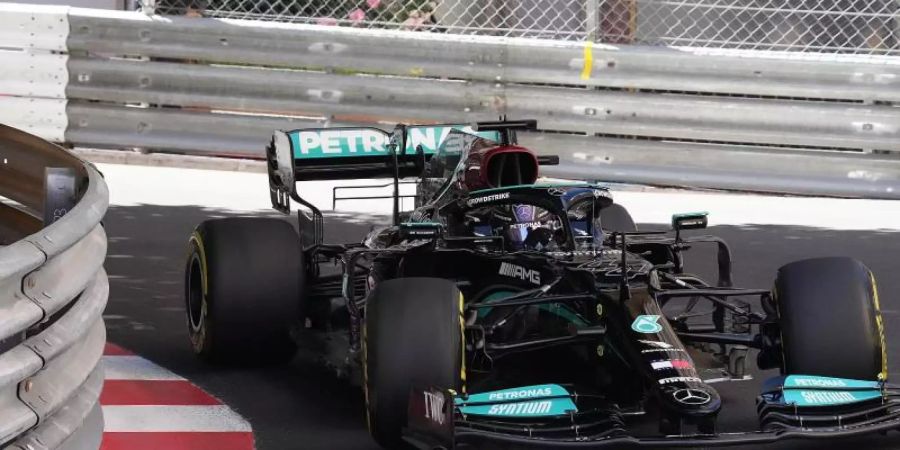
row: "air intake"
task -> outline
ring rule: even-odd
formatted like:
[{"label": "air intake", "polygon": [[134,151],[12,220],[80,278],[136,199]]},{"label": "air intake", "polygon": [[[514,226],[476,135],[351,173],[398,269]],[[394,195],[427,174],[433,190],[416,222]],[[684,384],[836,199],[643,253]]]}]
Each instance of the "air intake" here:
[{"label": "air intake", "polygon": [[482,174],[489,187],[494,188],[526,184],[533,184],[538,178],[538,162],[534,154],[522,147],[499,147],[485,154]]}]

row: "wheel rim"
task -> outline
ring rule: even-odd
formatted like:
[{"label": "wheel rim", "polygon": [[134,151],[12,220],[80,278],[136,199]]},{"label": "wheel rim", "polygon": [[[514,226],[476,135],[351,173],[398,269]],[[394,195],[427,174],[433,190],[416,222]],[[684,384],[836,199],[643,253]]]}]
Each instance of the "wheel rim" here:
[{"label": "wheel rim", "polygon": [[202,287],[203,281],[202,266],[198,254],[194,253],[192,256],[188,266],[187,279],[187,293],[186,291],[187,310],[190,326],[193,331],[197,331],[201,328],[203,320],[202,314],[203,304],[203,291]]}]

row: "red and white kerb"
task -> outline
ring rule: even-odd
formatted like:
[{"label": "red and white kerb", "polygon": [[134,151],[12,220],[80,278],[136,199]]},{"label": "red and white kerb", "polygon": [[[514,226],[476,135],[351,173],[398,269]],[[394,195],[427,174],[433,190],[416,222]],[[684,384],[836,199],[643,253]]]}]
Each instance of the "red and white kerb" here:
[{"label": "red and white kerb", "polygon": [[226,405],[183,378],[143,358],[112,344],[107,344],[103,358],[106,379],[100,398],[104,417],[105,427],[101,450],[254,450],[254,442],[250,424]]}]

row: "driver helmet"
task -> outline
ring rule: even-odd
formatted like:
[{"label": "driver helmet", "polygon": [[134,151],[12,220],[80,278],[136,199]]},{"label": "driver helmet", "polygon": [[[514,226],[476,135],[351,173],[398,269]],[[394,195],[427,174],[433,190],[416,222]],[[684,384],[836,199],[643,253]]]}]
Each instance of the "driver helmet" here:
[{"label": "driver helmet", "polygon": [[542,208],[527,204],[515,204],[510,206],[511,210],[511,219],[506,232],[506,238],[509,247],[515,250],[546,250],[555,245],[552,226],[549,222],[551,216]]}]

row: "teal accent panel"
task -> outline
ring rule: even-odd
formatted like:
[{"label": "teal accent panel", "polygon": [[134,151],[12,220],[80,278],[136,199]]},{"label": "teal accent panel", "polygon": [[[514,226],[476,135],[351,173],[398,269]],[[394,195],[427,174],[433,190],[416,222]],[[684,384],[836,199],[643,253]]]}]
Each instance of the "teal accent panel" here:
[{"label": "teal accent panel", "polygon": [[567,397],[570,395],[568,391],[560,385],[552,384],[545,384],[505,389],[481,393],[471,394],[464,400],[460,398],[456,399],[456,404],[495,402],[513,401],[527,399],[531,399],[553,397]]},{"label": "teal accent panel", "polygon": [[[373,128],[336,128],[330,129],[296,130],[288,133],[293,150],[294,158],[303,159],[386,155],[390,134],[384,131]],[[471,127],[460,125],[443,125],[445,126],[408,127],[406,154],[413,154],[420,144],[427,155],[436,152],[451,130],[455,129],[480,136],[495,141],[499,140],[499,133],[494,131],[486,132],[474,132]]]},{"label": "teal accent panel", "polygon": [[[505,298],[515,294],[515,292],[511,291],[496,291],[487,296],[480,301],[487,303],[497,303],[501,302]],[[477,313],[478,318],[483,318],[487,316],[493,308],[480,308]]]},{"label": "teal accent panel", "polygon": [[881,391],[850,391],[828,390],[790,389],[784,391],[784,402],[787,404],[793,404],[797,406],[832,406],[853,403],[882,397]]},{"label": "teal accent panel", "polygon": [[869,389],[880,390],[881,386],[880,382],[876,381],[859,380],[817,376],[801,375],[791,375],[785,378],[783,388],[788,389],[843,390]]},{"label": "teal accent panel", "polygon": [[[553,303],[551,304],[542,304],[537,307],[542,310],[562,318],[572,323],[578,327],[585,327],[589,323],[579,316],[566,305],[561,303]],[[517,293],[510,291],[496,291],[480,300],[486,303],[495,303],[499,306],[502,306],[502,300]],[[485,307],[478,310],[477,314],[478,318],[483,318],[487,316],[492,309]]]},{"label": "teal accent panel", "polygon": [[501,404],[466,406],[460,407],[460,412],[467,415],[477,415],[501,417],[531,417],[554,416],[566,415],[572,412],[577,412],[577,408],[571,400],[567,398],[562,398],[558,399],[552,399],[534,400]]},{"label": "teal accent panel", "polygon": [[565,415],[578,410],[567,390],[561,386],[553,384],[546,384],[507,389],[474,394],[465,399],[456,398],[455,402],[461,413],[469,415],[479,415],[501,417],[533,417]]},{"label": "teal accent panel", "polygon": [[650,334],[658,333],[662,331],[662,326],[658,323],[661,318],[659,315],[638,315],[635,319],[631,326],[631,329],[639,333]]}]

